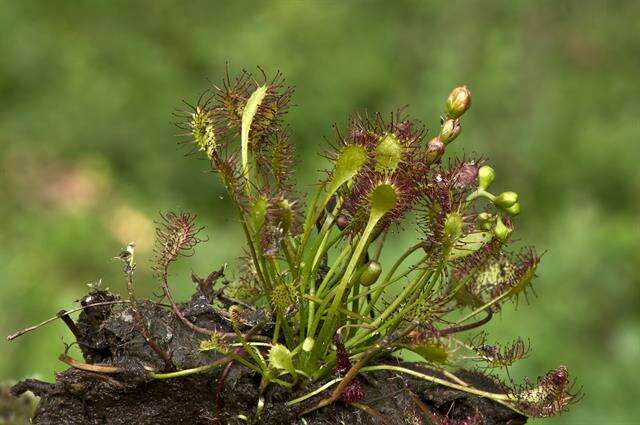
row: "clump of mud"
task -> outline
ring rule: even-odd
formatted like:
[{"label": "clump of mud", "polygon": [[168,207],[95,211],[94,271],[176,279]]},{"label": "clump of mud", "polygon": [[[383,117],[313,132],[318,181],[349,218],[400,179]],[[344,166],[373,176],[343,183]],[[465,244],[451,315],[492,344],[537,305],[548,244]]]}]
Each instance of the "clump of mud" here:
[{"label": "clump of mud", "polygon": [[[74,331],[86,363],[115,366],[123,372],[108,375],[71,368],[57,375],[54,384],[31,379],[23,381],[11,388],[14,396],[30,391],[41,398],[32,421],[35,425],[54,424],[155,424],[298,424],[303,425],[364,424],[435,424],[524,424],[526,418],[494,402],[430,383],[387,372],[366,373],[361,380],[365,396],[361,403],[375,409],[379,414],[373,414],[341,402],[301,417],[300,412],[328,395],[324,393],[295,406],[286,406],[285,401],[308,392],[313,388],[298,388],[292,392],[273,385],[265,393],[265,407],[259,418],[255,418],[260,377],[248,369],[238,365],[232,366],[220,392],[218,386],[223,367],[202,374],[170,379],[152,380],[146,370],[166,370],[166,364],[149,346],[136,327],[131,306],[123,307],[114,304],[88,307],[80,315]],[[195,333],[181,322],[166,306],[149,301],[139,302],[137,309],[151,338],[168,354],[177,370],[192,368],[214,361],[218,357],[215,353],[199,351],[200,342],[205,336]],[[179,306],[188,318],[200,327],[228,329],[228,323],[213,310],[208,294],[197,293],[190,301]],[[459,376],[486,390],[500,391],[493,382],[472,373],[461,371]],[[116,295],[103,291],[95,291],[81,301],[86,305],[117,300]]]}]

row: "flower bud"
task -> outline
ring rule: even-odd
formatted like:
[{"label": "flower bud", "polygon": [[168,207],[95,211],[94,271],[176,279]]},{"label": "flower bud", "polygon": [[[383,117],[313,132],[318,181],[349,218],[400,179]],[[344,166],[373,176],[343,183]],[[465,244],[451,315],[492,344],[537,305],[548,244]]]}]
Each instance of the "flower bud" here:
[{"label": "flower bud", "polygon": [[471,94],[467,87],[463,85],[453,89],[448,98],[446,104],[445,113],[448,118],[459,118],[471,105]]},{"label": "flower bud", "polygon": [[493,201],[494,205],[504,209],[507,209],[513,206],[518,200],[518,194],[512,191],[508,191],[502,193],[496,197]]},{"label": "flower bud", "polygon": [[505,208],[505,211],[511,216],[516,216],[520,214],[521,210],[521,204],[518,202],[517,202],[508,208]]},{"label": "flower bud", "polygon": [[448,119],[443,123],[440,134],[439,138],[445,145],[451,142],[457,138],[461,131],[460,119]]},{"label": "flower bud", "polygon": [[505,242],[509,237],[512,233],[513,229],[505,225],[500,216],[497,217],[496,223],[493,229],[494,235],[501,241]]},{"label": "flower bud", "polygon": [[336,218],[335,222],[339,230],[343,230],[349,225],[349,221],[348,217],[342,214]]},{"label": "flower bud", "polygon": [[463,188],[467,188],[471,187],[474,183],[477,177],[478,173],[478,168],[476,163],[470,162],[471,163],[466,163],[461,166],[455,175],[456,187]]},{"label": "flower bud", "polygon": [[302,347],[303,351],[307,352],[311,352],[315,344],[315,340],[311,337],[307,337],[304,341]]},{"label": "flower bud", "polygon": [[495,171],[491,166],[485,165],[478,170],[478,185],[480,189],[486,190],[491,184],[495,178]]},{"label": "flower bud", "polygon": [[370,261],[366,266],[361,275],[359,281],[360,285],[367,287],[371,285],[376,282],[381,273],[382,269],[380,264],[375,261]]},{"label": "flower bud", "polygon": [[479,223],[479,228],[484,231],[490,231],[492,228],[492,223],[490,222],[484,222],[480,224]]},{"label": "flower bud", "polygon": [[426,161],[428,165],[430,165],[436,162],[441,158],[445,151],[445,144],[437,137],[430,140],[427,145]]},{"label": "flower bud", "polygon": [[491,230],[491,229],[493,225],[492,220],[493,222],[493,215],[487,212],[483,212],[478,214],[477,218],[477,222],[480,229],[485,230]]}]

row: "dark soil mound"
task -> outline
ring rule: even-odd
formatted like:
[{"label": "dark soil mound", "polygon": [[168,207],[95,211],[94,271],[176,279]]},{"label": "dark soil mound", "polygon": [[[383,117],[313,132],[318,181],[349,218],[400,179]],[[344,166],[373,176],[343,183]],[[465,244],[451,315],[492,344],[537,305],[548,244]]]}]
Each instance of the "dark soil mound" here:
[{"label": "dark soil mound", "polygon": [[[328,395],[324,393],[295,406],[286,406],[285,401],[312,390],[307,388],[294,390],[294,394],[272,384],[265,394],[265,408],[257,421],[252,422],[258,402],[259,376],[244,367],[233,366],[221,392],[217,391],[219,377],[224,367],[213,369],[206,373],[173,379],[151,380],[144,369],[163,370],[165,364],[149,346],[135,326],[131,307],[119,308],[110,305],[85,308],[77,323],[76,336],[87,363],[117,366],[124,372],[106,375],[72,368],[57,375],[55,384],[27,379],[12,388],[14,394],[31,391],[41,398],[33,420],[33,424],[248,424],[465,424],[523,424],[526,418],[494,402],[430,383],[387,372],[365,373],[360,379],[365,395],[361,408],[339,402],[300,418],[298,413]],[[138,310],[151,337],[167,353],[178,370],[200,366],[216,359],[216,353],[199,351],[200,341],[206,338],[190,330],[165,306],[146,301],[140,304]],[[201,327],[227,327],[225,321],[214,312],[204,295],[196,295],[191,301],[181,306],[188,317]],[[458,376],[488,390],[497,390],[493,383],[470,372],[461,371]],[[86,304],[115,300],[114,296],[106,292],[93,292],[82,301]]]}]

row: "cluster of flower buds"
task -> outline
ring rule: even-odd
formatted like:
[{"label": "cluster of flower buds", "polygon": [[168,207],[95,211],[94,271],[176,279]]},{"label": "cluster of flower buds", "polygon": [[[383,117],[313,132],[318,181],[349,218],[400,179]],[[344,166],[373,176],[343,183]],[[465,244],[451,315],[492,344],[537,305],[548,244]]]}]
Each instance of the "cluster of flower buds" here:
[{"label": "cluster of flower buds", "polygon": [[424,188],[424,197],[422,201],[425,213],[421,217],[432,255],[438,250],[440,256],[447,259],[450,255],[459,256],[474,252],[469,247],[470,238],[472,239],[479,235],[483,239],[489,238],[486,232],[478,232],[477,222],[477,212],[468,198],[474,191],[480,160],[453,160],[444,165],[440,165],[431,169],[429,181]]},{"label": "cluster of flower buds", "polygon": [[496,195],[489,192],[488,189],[493,182],[496,176],[495,171],[491,166],[485,165],[479,168],[477,178],[478,188],[474,195],[486,198],[496,207],[496,214],[485,212],[478,214],[478,224],[481,229],[486,230],[493,230],[494,234],[501,240],[506,241],[513,231],[510,218],[519,215],[521,211],[521,205],[518,200],[518,193],[511,191],[506,191]]},{"label": "cluster of flower buds", "polygon": [[453,89],[447,100],[445,108],[445,114],[442,118],[442,122],[440,134],[428,142],[427,149],[427,161],[431,164],[436,162],[441,158],[445,151],[446,146],[457,138],[461,131],[461,123],[460,118],[471,105],[471,94],[469,90],[466,86],[460,86]]}]

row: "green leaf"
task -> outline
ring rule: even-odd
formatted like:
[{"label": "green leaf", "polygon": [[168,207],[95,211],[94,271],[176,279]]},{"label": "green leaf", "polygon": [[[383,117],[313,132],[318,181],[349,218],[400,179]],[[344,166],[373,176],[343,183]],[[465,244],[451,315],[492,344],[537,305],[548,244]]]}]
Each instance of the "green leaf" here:
[{"label": "green leaf", "polygon": [[326,193],[323,200],[314,211],[314,214],[309,215],[305,223],[305,231],[309,228],[318,217],[330,200],[336,191],[345,183],[351,180],[365,164],[368,158],[367,150],[362,146],[358,145],[348,145],[343,148],[336,160],[332,180],[328,183]]},{"label": "green leaf", "polygon": [[420,345],[414,346],[406,346],[407,349],[419,355],[428,362],[440,364],[446,364],[449,357],[449,353],[446,346],[438,343],[425,343]]},{"label": "green leaf", "polygon": [[490,242],[493,236],[491,232],[475,232],[466,235],[459,239],[455,247],[452,248],[449,257],[451,259],[461,258],[474,253],[480,249],[489,242]]},{"label": "green leaf", "polygon": [[283,370],[288,372],[293,375],[295,375],[295,369],[293,363],[293,356],[288,348],[281,344],[276,344],[270,349],[269,354],[269,366],[274,369]]},{"label": "green leaf", "polygon": [[509,296],[515,296],[526,290],[536,276],[535,274],[539,261],[537,260],[530,264],[526,270],[515,284],[509,291]]},{"label": "green leaf", "polygon": [[266,96],[268,86],[264,85],[257,88],[248,99],[243,111],[241,130],[241,149],[243,172],[244,177],[248,179],[249,175],[249,160],[248,156],[249,144],[249,133],[251,125],[260,105]]},{"label": "green leaf", "polygon": [[345,147],[344,147],[337,158],[332,180],[331,181],[328,188],[329,196],[333,194],[340,186],[348,181],[356,175],[361,168],[366,163],[367,157],[367,153],[364,147],[357,145],[350,145]]},{"label": "green leaf", "polygon": [[376,166],[375,164],[376,171],[383,172],[383,171],[392,172],[395,170],[401,161],[404,152],[404,148],[398,139],[394,134],[386,134],[380,141],[376,148],[375,152]]},{"label": "green leaf", "polygon": [[251,223],[256,231],[260,230],[260,229],[264,223],[266,215],[268,201],[266,197],[262,196],[257,198],[250,208],[250,215]]},{"label": "green leaf", "polygon": [[378,185],[372,192],[370,197],[371,207],[370,217],[377,222],[381,218],[389,211],[395,207],[397,199],[396,191],[392,185],[386,183]]}]

